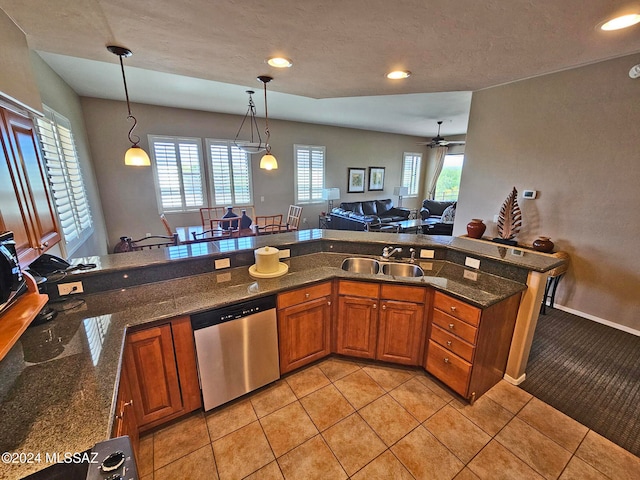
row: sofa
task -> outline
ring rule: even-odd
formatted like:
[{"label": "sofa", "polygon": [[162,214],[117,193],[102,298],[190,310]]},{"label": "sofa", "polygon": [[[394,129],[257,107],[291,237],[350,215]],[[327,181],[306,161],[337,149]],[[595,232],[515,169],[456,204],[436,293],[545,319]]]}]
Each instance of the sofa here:
[{"label": "sofa", "polygon": [[384,199],[382,200],[373,200],[357,202],[344,202],[330,212],[330,217],[329,228],[340,230],[351,230],[360,231],[369,230],[370,227],[378,227],[387,223],[408,220],[410,213],[410,209],[394,207],[392,199]]},{"label": "sofa", "polygon": [[455,210],[457,205],[457,201],[436,201],[427,199],[423,201],[422,207],[419,213],[421,218],[425,224],[423,226],[423,233],[433,235],[452,235],[454,218],[455,218]]}]

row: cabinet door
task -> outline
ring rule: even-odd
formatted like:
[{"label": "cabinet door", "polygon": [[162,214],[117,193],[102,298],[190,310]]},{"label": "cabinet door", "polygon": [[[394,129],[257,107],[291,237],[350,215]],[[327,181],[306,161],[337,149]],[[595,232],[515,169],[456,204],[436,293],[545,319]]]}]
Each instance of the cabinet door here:
[{"label": "cabinet door", "polygon": [[128,370],[126,362],[124,360],[122,367],[116,406],[116,416],[112,433],[112,437],[117,437],[126,435],[130,438],[134,452],[137,457],[139,442],[139,435],[133,403],[133,397],[128,377]]},{"label": "cabinet door", "polygon": [[141,426],[174,414],[182,410],[182,403],[171,329],[170,323],[129,334],[125,351],[137,423]]},{"label": "cabinet door", "polygon": [[378,299],[340,295],[339,300],[337,326],[337,338],[336,345],[337,353],[352,356],[366,358],[375,358],[376,352],[378,309]]},{"label": "cabinet door", "polygon": [[280,310],[278,314],[280,365],[280,373],[285,373],[324,357],[330,354],[330,296],[318,299]]},{"label": "cabinet door", "polygon": [[385,300],[381,301],[377,351],[377,359],[397,363],[409,365],[418,365],[420,361],[424,321],[424,306],[414,303]]},{"label": "cabinet door", "polygon": [[41,156],[34,125],[30,119],[4,109],[2,114],[5,130],[3,134],[4,154],[7,160],[22,223],[22,228],[18,223],[18,216],[12,199],[5,213],[4,198],[2,217],[6,228],[13,230],[19,259],[23,266],[27,265],[41,254],[60,241],[60,236],[49,192],[48,179],[44,162]]}]

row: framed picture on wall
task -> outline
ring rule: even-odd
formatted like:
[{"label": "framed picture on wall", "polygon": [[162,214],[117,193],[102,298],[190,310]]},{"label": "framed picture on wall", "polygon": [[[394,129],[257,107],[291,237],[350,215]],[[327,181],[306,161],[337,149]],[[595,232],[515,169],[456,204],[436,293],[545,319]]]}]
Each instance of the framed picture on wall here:
[{"label": "framed picture on wall", "polygon": [[365,190],[365,178],[366,172],[364,168],[348,168],[348,184],[347,193],[363,193]]},{"label": "framed picture on wall", "polygon": [[381,191],[384,189],[384,185],[385,167],[369,167],[369,184],[368,191]]}]

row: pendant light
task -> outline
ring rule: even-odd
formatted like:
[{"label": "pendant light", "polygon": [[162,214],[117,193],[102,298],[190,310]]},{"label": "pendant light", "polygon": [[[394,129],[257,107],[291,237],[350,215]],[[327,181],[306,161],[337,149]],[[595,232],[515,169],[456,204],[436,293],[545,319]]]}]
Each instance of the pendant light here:
[{"label": "pendant light", "polygon": [[140,141],[140,137],[136,135],[131,135],[137,124],[137,119],[132,115],[131,110],[123,63],[123,57],[128,57],[132,55],[132,51],[122,46],[107,46],[108,50],[119,57],[123,79],[128,112],[127,120],[133,119],[133,125],[129,131],[128,138],[132,145],[127,151],[125,155],[125,165],[132,166],[150,166],[150,160],[148,155],[138,144]]},{"label": "pendant light", "polygon": [[266,151],[265,155],[261,158],[260,165],[261,169],[269,170],[273,170],[278,168],[277,159],[271,153],[271,148],[269,142],[270,137],[270,133],[268,123],[267,91],[266,84],[270,82],[273,78],[269,76],[259,76],[257,79],[263,83],[265,104],[265,123],[266,145]]}]

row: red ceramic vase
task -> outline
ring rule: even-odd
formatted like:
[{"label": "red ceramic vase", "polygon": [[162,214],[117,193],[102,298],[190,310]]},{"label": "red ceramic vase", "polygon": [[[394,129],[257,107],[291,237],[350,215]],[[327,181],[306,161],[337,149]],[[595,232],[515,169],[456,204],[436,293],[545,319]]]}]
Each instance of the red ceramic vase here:
[{"label": "red ceramic vase", "polygon": [[486,225],[484,224],[482,219],[472,219],[467,225],[467,233],[470,238],[478,239],[482,238],[483,235],[486,229]]},{"label": "red ceramic vase", "polygon": [[532,245],[534,250],[546,253],[552,252],[554,248],[554,243],[547,237],[541,236],[532,243]]}]

